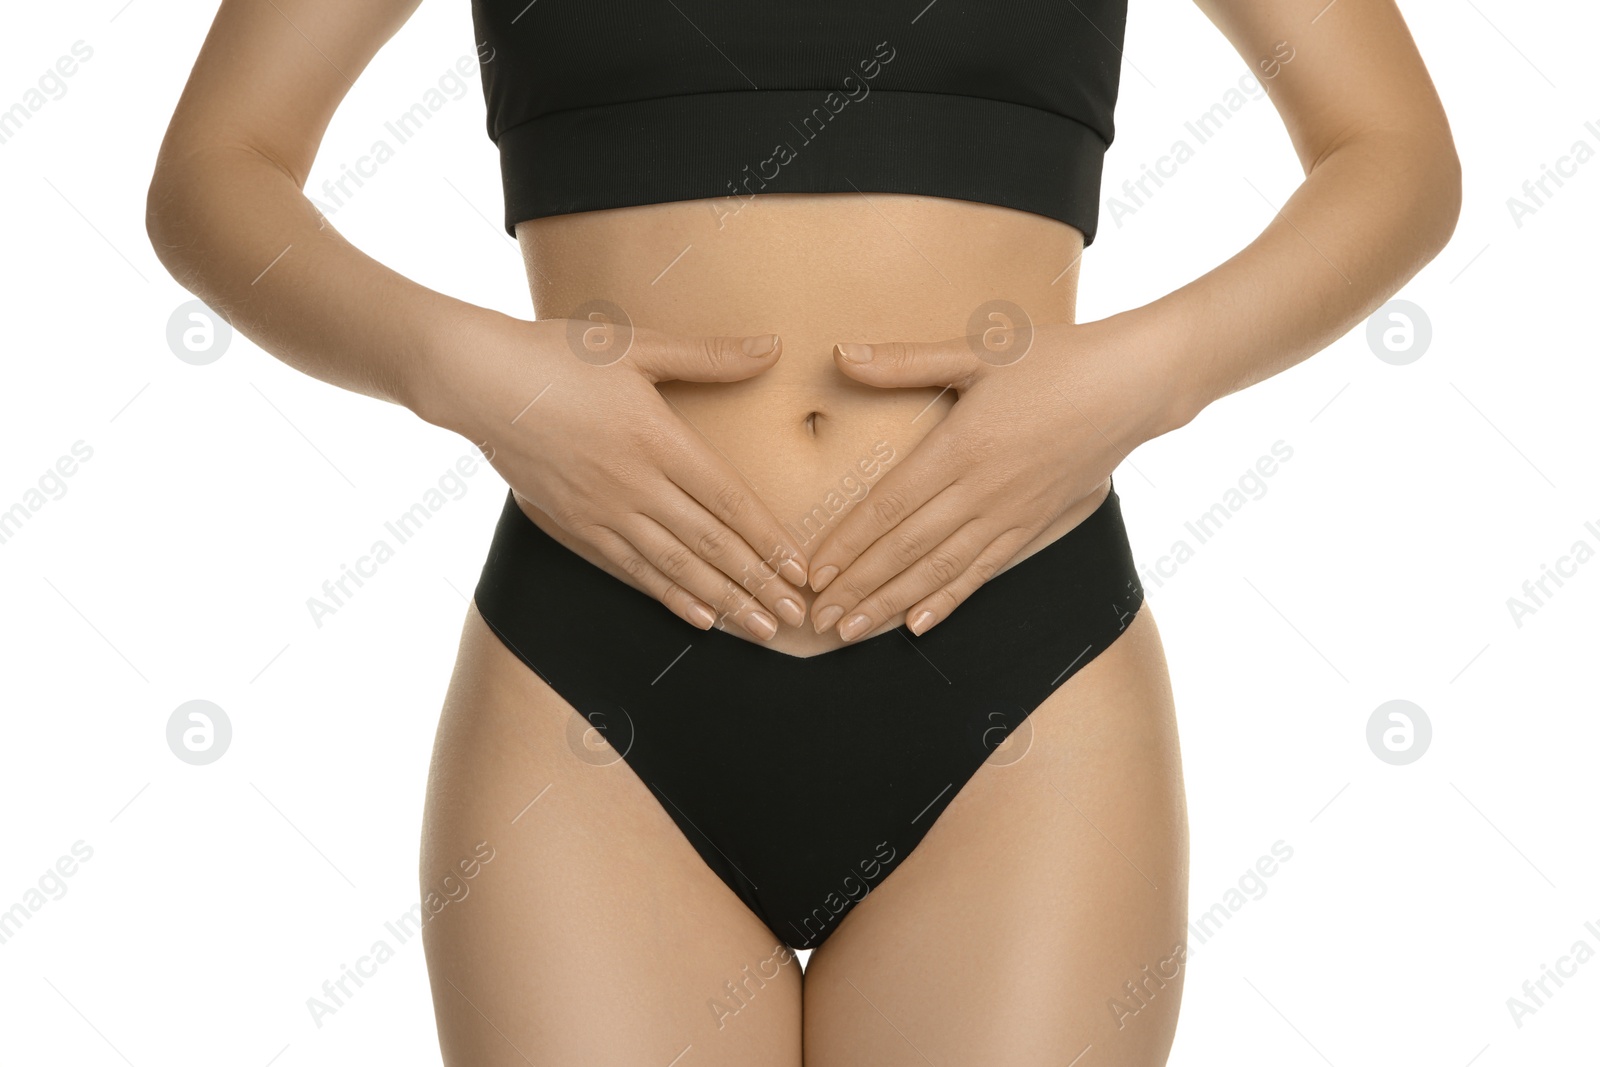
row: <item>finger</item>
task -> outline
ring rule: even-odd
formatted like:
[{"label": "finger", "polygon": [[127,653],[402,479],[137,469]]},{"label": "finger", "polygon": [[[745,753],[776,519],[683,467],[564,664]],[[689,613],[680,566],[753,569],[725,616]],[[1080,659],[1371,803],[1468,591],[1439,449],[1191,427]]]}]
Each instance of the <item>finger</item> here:
[{"label": "finger", "polygon": [[794,540],[760,500],[737,470],[702,440],[686,438],[657,458],[661,471],[684,492],[724,525],[734,531],[759,558],[798,586],[803,586],[807,578],[807,561]]},{"label": "finger", "polygon": [[1015,557],[1017,553],[1037,536],[1038,532],[1013,527],[990,544],[957,579],[911,607],[907,612],[907,628],[915,635],[924,634],[933,626],[947,619],[954,610]]},{"label": "finger", "polygon": [[[827,590],[818,595],[811,610],[815,632],[823,633],[842,618],[848,619],[856,608],[907,568],[927,558],[931,567],[944,570],[944,583],[955,580],[992,536],[972,545],[968,556],[956,558],[947,555],[955,534],[976,521],[980,510],[973,494],[963,486],[952,485],[878,539],[827,585]],[[886,618],[893,612],[878,612],[876,618]]]},{"label": "finger", "polygon": [[954,482],[976,457],[966,437],[949,431],[949,417],[925,437],[900,465],[892,468],[848,511],[816,551],[810,562],[811,588],[820,592],[874,543]]},{"label": "finger", "polygon": [[716,624],[717,613],[704,602],[670,579],[646,559],[632,543],[610,528],[599,526],[585,527],[580,535],[609,561],[629,575],[650,594],[687,622],[701,630],[707,630]]},{"label": "finger", "polygon": [[658,499],[645,509],[645,513],[722,576],[730,578],[752,597],[790,625],[799,626],[805,621],[804,597],[799,588],[786,581],[776,568],[756,553],[740,535],[723,523],[674,483],[666,482],[663,489],[672,499]]},{"label": "finger", "polygon": [[773,366],[781,354],[781,338],[774,334],[745,337],[681,337],[655,330],[634,328],[628,353],[635,367],[653,382],[672,380],[704,382],[731,382],[751,377]]},{"label": "finger", "polygon": [[[989,524],[976,520],[966,524],[927,553],[884,584],[872,590],[857,604],[836,616],[838,635],[848,641],[866,636],[919,600],[957,579],[993,540],[995,531]],[[815,608],[813,617],[822,618],[822,608]]]},{"label": "finger", "polygon": [[617,528],[650,564],[672,581],[711,606],[720,625],[724,619],[732,619],[759,640],[768,640],[777,633],[777,622],[749,592],[701,558],[665,527],[646,514],[633,513],[618,523]]},{"label": "finger", "polygon": [[987,365],[975,352],[973,342],[966,337],[937,342],[883,342],[871,344],[841,343],[834,347],[834,360],[839,369],[853,379],[882,388],[905,388],[923,386],[949,386],[960,392],[970,387]]}]

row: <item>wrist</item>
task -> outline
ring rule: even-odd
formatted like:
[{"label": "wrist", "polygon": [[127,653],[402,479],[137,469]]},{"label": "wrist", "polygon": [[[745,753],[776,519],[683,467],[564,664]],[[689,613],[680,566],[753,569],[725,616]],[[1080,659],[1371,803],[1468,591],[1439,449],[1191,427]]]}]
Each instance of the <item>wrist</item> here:
[{"label": "wrist", "polygon": [[405,406],[425,422],[457,433],[477,443],[477,420],[472,418],[473,406],[465,400],[466,391],[463,387],[473,355],[468,338],[481,335],[485,326],[512,321],[510,317],[496,311],[460,301],[451,301],[439,314],[430,316],[418,340],[418,348],[403,388]]},{"label": "wrist", "polygon": [[1167,297],[1103,319],[1114,334],[1118,358],[1134,374],[1146,415],[1140,441],[1150,440],[1187,425],[1212,401],[1199,372],[1203,366],[1190,327]]}]

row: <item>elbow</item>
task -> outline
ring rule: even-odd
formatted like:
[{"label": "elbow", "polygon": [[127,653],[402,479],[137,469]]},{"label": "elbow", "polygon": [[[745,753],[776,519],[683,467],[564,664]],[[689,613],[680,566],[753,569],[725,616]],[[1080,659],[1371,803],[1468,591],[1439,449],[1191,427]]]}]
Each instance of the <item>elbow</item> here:
[{"label": "elbow", "polygon": [[147,237],[157,258],[170,272],[174,271],[174,263],[171,257],[175,246],[173,231],[174,216],[181,209],[177,192],[178,184],[168,171],[158,166],[147,188],[145,211],[145,226]]},{"label": "elbow", "polygon": [[1435,258],[1450,241],[1458,224],[1463,200],[1462,164],[1448,125],[1441,117],[1439,121],[1416,127],[1388,147],[1393,172],[1409,175],[1410,195],[1405,198],[1414,235],[1427,261]]},{"label": "elbow", "polygon": [[199,249],[207,188],[204,174],[186,163],[168,161],[157,164],[147,188],[145,210],[145,230],[152,249],[159,262],[180,285],[193,292],[199,280]]},{"label": "elbow", "polygon": [[1397,252],[1403,249],[1412,274],[1437,256],[1453,237],[1460,215],[1463,199],[1462,164],[1448,127],[1442,121],[1400,125],[1368,130],[1343,142],[1317,163],[1327,162],[1348,152],[1354,166],[1360,168],[1364,202],[1383,220],[1386,238]]},{"label": "elbow", "polygon": [[215,182],[202,147],[191,140],[179,140],[170,129],[160,147],[147,185],[145,207],[145,231],[153,251],[162,265],[182,283],[182,275],[185,270],[182,253],[185,247],[194,243],[194,227],[209,184]]},{"label": "elbow", "polygon": [[1453,235],[1459,219],[1462,203],[1462,168],[1459,155],[1447,134],[1441,148],[1428,170],[1430,176],[1424,193],[1430,238],[1430,259],[1446,246]]}]

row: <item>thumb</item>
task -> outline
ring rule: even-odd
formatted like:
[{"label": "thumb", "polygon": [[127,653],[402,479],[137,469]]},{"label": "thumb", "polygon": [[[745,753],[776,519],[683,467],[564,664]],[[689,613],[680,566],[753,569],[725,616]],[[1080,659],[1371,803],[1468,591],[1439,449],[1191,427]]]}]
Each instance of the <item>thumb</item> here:
[{"label": "thumb", "polygon": [[654,330],[635,329],[629,356],[641,372],[653,382],[672,380],[704,382],[731,382],[751,377],[771,367],[781,354],[781,338],[774,333],[749,337],[680,337]]},{"label": "thumb", "polygon": [[834,349],[835,364],[848,376],[864,383],[882,388],[904,388],[924,386],[949,386],[961,391],[973,384],[985,366],[985,361],[979,357],[978,338],[956,338],[938,342],[885,342],[872,344],[848,343],[837,344]]}]

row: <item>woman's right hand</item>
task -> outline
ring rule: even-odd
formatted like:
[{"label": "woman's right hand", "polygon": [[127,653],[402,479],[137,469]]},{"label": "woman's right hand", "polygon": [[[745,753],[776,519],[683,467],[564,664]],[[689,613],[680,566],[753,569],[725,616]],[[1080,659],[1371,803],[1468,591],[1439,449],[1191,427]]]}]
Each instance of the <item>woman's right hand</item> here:
[{"label": "woman's right hand", "polygon": [[459,432],[477,445],[512,488],[571,535],[585,542],[691,625],[707,630],[724,617],[733,618],[760,641],[775,636],[776,618],[796,627],[804,621],[806,559],[739,473],[660,395],[656,381],[732,382],[756,375],[776,363],[782,344],[776,336],[680,338],[648,329],[569,319],[526,321],[476,307],[412,390],[415,411],[428,422]]}]

